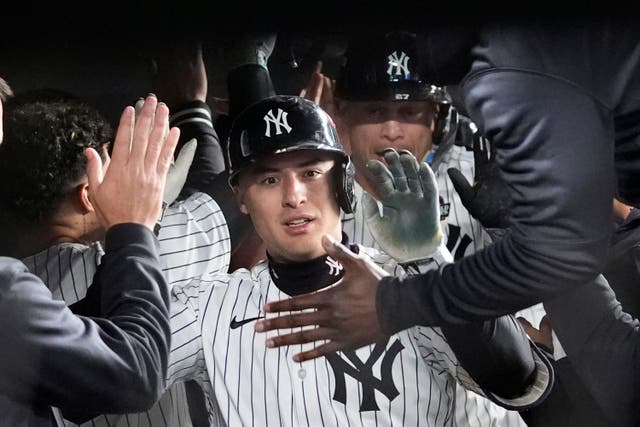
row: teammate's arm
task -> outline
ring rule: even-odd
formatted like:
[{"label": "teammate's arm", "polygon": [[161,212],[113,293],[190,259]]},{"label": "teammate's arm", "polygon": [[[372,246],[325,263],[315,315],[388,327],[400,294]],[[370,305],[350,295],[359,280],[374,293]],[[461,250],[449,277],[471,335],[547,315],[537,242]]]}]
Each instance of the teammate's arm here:
[{"label": "teammate's arm", "polygon": [[140,119],[133,126],[134,110],[128,106],[123,114],[115,141],[112,159],[104,177],[99,155],[90,148],[87,152],[87,173],[91,187],[90,198],[100,221],[108,229],[105,243],[106,253],[94,280],[102,284],[101,311],[104,317],[92,319],[73,315],[62,301],[54,301],[45,286],[20,263],[3,260],[0,317],[4,325],[0,333],[1,341],[12,351],[3,351],[0,356],[2,371],[0,386],[1,392],[15,400],[38,406],[57,405],[71,420],[85,420],[100,413],[136,412],[151,407],[164,389],[170,334],[167,285],[160,267],[156,239],[152,231],[159,214],[165,179],[180,131],[173,130],[165,137],[168,115],[166,106],[158,106],[155,97],[148,97],[142,110]]}]

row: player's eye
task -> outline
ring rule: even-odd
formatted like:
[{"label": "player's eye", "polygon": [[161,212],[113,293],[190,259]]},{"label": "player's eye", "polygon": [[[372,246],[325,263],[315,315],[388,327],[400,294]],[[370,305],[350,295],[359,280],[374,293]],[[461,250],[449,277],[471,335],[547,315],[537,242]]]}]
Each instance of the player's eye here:
[{"label": "player's eye", "polygon": [[267,185],[272,185],[276,183],[277,183],[277,179],[275,177],[271,176],[266,176],[268,177],[264,177],[259,180],[260,184]]}]

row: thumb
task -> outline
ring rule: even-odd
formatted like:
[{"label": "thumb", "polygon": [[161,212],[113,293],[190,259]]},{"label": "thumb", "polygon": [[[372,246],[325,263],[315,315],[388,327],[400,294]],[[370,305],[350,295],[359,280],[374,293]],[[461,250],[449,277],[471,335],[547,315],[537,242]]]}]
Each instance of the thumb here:
[{"label": "thumb", "polygon": [[337,241],[331,236],[327,234],[323,236],[322,241],[323,247],[332,258],[339,262],[345,267],[356,260],[356,255],[352,252],[345,246],[341,243]]},{"label": "thumb", "polygon": [[458,193],[462,202],[466,208],[466,203],[471,201],[473,198],[473,189],[472,187],[464,176],[461,171],[455,168],[449,168],[447,172],[457,193]]},{"label": "thumb", "polygon": [[95,189],[102,183],[103,177],[102,161],[100,157],[96,151],[92,148],[86,148],[85,153],[87,164],[86,169],[90,188]]}]

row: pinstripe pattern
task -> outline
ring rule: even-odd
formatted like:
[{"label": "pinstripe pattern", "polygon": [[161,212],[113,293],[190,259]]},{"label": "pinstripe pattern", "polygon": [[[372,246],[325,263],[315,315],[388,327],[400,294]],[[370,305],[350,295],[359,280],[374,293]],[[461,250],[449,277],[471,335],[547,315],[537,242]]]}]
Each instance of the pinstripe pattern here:
[{"label": "pinstripe pattern", "polygon": [[[201,340],[209,376],[220,412],[226,424],[232,426],[414,426],[454,426],[455,385],[457,380],[463,381],[469,377],[459,366],[455,356],[438,328],[412,328],[393,335],[377,354],[375,345],[366,346],[356,351],[355,356],[340,352],[333,359],[323,358],[299,364],[292,361],[292,355],[314,344],[268,349],[265,345],[265,334],[255,334],[252,321],[234,329],[230,327],[232,319],[240,320],[263,316],[261,309],[266,301],[288,298],[272,281],[267,264],[263,262],[249,270],[241,269],[230,274],[198,279],[173,287],[173,297],[187,307],[198,320],[202,334]],[[388,257],[372,249],[361,248],[361,253],[374,254],[376,263],[387,270],[402,273]],[[362,365],[371,366],[369,380],[355,380],[367,368]],[[363,408],[369,391],[377,408]],[[344,368],[345,374],[335,373],[333,363]],[[284,330],[270,334],[291,332]],[[464,381],[469,388],[474,384]],[[375,383],[375,393],[370,386]],[[344,394],[339,393],[344,385]]]},{"label": "pinstripe pattern", "polygon": [[[158,238],[160,245],[160,257],[163,269],[171,286],[181,283],[204,274],[215,274],[227,271],[230,258],[230,240],[225,220],[217,204],[207,194],[195,193],[191,197],[168,208],[162,220]],[[103,415],[81,425],[85,426],[152,427],[174,427],[191,426],[184,386],[180,380],[197,379],[206,392],[211,392],[205,369],[203,353],[198,339],[199,327],[193,314],[181,305],[170,305],[172,335],[167,384],[171,386],[153,408],[144,413],[119,415]],[[81,244],[59,244],[23,260],[27,267],[46,282],[54,297],[71,304],[84,297],[104,251],[101,243],[97,242],[88,246]],[[73,423],[67,422],[66,426],[77,426]]]},{"label": "pinstripe pattern", "polygon": [[[472,184],[474,177],[474,165],[473,152],[454,145],[445,155],[437,171],[435,171],[441,203],[449,204],[449,215],[442,222],[443,242],[456,260],[475,252],[489,244],[491,240],[478,221],[471,216],[463,205],[447,174],[447,168],[458,168]],[[455,426],[492,427],[496,426],[511,427],[522,427],[526,426],[516,411],[509,411],[478,395],[468,391],[459,385],[455,385]],[[369,230],[362,210],[358,209],[353,215],[343,215],[343,230],[349,237],[350,241],[378,249],[379,247]],[[437,268],[443,263],[437,257],[414,265],[406,265],[407,272],[411,274]],[[356,183],[356,198],[361,201],[363,189]]]}]

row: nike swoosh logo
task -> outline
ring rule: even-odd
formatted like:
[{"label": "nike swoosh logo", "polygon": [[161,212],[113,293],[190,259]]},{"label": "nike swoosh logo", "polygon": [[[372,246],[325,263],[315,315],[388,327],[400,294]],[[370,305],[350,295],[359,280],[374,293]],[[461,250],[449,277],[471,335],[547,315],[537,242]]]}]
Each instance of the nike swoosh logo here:
[{"label": "nike swoosh logo", "polygon": [[235,315],[231,321],[230,326],[231,329],[235,329],[240,327],[245,324],[265,317],[266,316],[261,316],[250,318],[243,319],[238,321],[237,322],[236,317]]}]

